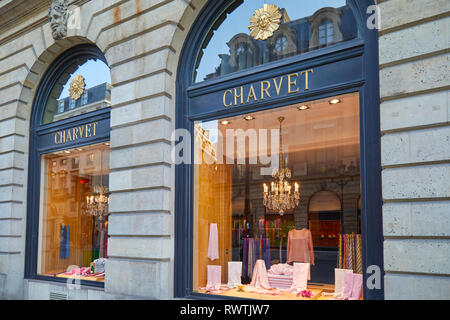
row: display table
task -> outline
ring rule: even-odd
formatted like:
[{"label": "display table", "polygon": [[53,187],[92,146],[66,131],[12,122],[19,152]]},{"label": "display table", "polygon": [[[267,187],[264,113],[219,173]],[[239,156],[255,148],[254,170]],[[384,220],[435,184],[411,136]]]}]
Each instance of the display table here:
[{"label": "display table", "polygon": [[334,285],[308,285],[307,290],[311,291],[312,294],[310,298],[299,296],[295,293],[293,293],[277,289],[265,290],[258,290],[253,287],[249,285],[244,285],[243,291],[239,291],[237,288],[229,289],[223,285],[219,291],[214,291],[208,292],[204,289],[198,290],[199,293],[217,295],[227,297],[232,297],[248,299],[267,300],[328,300],[330,297],[322,296],[322,292],[334,292]]},{"label": "display table", "polygon": [[90,281],[104,282],[105,276],[98,276],[100,277],[92,276],[74,275],[66,274],[63,273],[55,275],[55,277],[62,278],[66,278],[83,280]]}]

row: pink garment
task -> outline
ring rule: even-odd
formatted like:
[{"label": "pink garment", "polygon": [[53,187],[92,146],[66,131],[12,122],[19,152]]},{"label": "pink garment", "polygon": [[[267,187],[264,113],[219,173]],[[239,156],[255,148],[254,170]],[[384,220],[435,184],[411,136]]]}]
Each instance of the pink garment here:
[{"label": "pink garment", "polygon": [[229,288],[233,288],[237,286],[237,285],[241,285],[242,267],[242,262],[234,261],[229,261],[228,264],[228,286]]},{"label": "pink garment", "polygon": [[293,279],[292,275],[288,275],[274,274],[268,273],[268,279],[270,287],[280,289],[285,289],[289,290],[292,287]]},{"label": "pink garment", "polygon": [[254,287],[258,289],[271,289],[270,285],[269,284],[268,276],[264,260],[260,259],[258,261],[257,259],[255,266],[253,270],[253,275],[252,280],[250,284],[250,286]]},{"label": "pink garment", "polygon": [[208,265],[207,268],[207,283],[206,290],[210,291],[213,290],[219,290],[221,285],[221,266],[212,265]]},{"label": "pink garment", "polygon": [[351,295],[349,298],[351,300],[359,300],[361,297],[362,293],[363,279],[362,274],[353,274],[353,283]]},{"label": "pink garment", "polygon": [[217,224],[215,223],[211,223],[210,226],[209,238],[208,249],[208,258],[212,261],[219,258],[218,239],[218,231]]},{"label": "pink garment", "polygon": [[351,297],[353,286],[353,273],[346,273],[345,276],[345,282],[344,291],[343,293],[344,299],[349,299],[347,298]]},{"label": "pink garment", "polygon": [[287,263],[295,262],[308,263],[314,265],[314,255],[312,237],[311,233],[308,229],[304,228],[300,230],[293,229],[288,232],[287,255]]},{"label": "pink garment", "polygon": [[65,273],[65,274],[72,275],[81,275],[86,276],[90,275],[90,268],[88,267],[84,267],[86,268],[77,268],[73,269],[70,271]]},{"label": "pink garment", "polygon": [[276,265],[272,265],[270,269],[268,271],[269,274],[278,275],[291,275],[292,277],[293,271],[293,266],[292,266],[288,264],[274,264]]},{"label": "pink garment", "polygon": [[293,281],[292,285],[290,289],[291,292],[300,292],[307,289],[307,284],[308,276],[310,268],[310,264],[308,263],[294,263],[293,272]]},{"label": "pink garment", "polygon": [[340,299],[344,298],[344,292],[346,280],[346,274],[351,274],[354,272],[350,269],[343,269],[335,268],[335,288],[334,297]]}]

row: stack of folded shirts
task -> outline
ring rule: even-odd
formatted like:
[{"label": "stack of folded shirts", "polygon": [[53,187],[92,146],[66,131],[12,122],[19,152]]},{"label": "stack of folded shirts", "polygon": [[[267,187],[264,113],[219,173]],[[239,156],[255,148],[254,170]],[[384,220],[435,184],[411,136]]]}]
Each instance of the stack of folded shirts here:
[{"label": "stack of folded shirts", "polygon": [[291,275],[286,275],[274,274],[268,273],[268,279],[270,287],[274,288],[285,289],[290,289],[292,285],[293,281],[293,276]]}]

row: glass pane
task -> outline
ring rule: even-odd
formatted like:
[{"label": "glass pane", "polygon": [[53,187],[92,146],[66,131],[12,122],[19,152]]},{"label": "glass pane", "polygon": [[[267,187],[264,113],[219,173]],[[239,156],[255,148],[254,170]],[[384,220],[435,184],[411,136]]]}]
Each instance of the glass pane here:
[{"label": "glass pane", "polygon": [[[357,93],[339,96],[233,117],[195,124],[194,205],[194,266],[193,283],[195,291],[251,298],[271,299],[275,297],[263,289],[251,286],[252,278],[267,272],[271,293],[276,292],[283,299],[304,299],[294,293],[285,292],[293,282],[292,273],[295,263],[311,263],[308,286],[313,295],[320,294],[321,290],[334,291],[334,268],[354,269],[354,273],[361,273],[361,246],[357,247],[361,242],[357,203],[360,198],[360,146],[359,123],[359,97]],[[348,265],[348,260],[338,261],[343,252],[338,250],[340,239],[352,238],[352,244],[355,255],[354,264]],[[236,281],[242,282],[244,292],[235,287]],[[264,268],[257,269],[257,260],[263,260]]]},{"label": "glass pane", "polygon": [[[319,40],[320,25],[329,20],[336,31],[335,40],[329,42],[337,43],[357,38],[357,27],[351,9],[344,0],[332,0],[302,1],[299,7],[299,0],[278,0],[271,2],[278,7],[281,18],[278,29],[271,36],[264,40],[251,37],[249,28],[250,19],[258,9],[263,8],[263,2],[259,0],[247,0],[243,1],[236,1],[229,10],[220,17],[214,28],[207,36],[197,60],[197,65],[194,80],[196,82],[212,79],[228,74],[317,49],[322,46],[327,44],[327,36],[323,35],[325,40],[322,44]],[[286,38],[286,48],[281,56],[276,40],[282,37]]]},{"label": "glass pane", "polygon": [[80,59],[69,65],[52,90],[47,101],[42,121],[42,124],[46,124],[89,112],[110,106],[111,86],[110,68],[102,61],[90,59]]},{"label": "glass pane", "polygon": [[[104,281],[104,270],[102,270],[102,261],[97,258],[107,258],[108,201],[109,167],[110,149],[109,142],[42,155],[41,160],[41,190],[39,236],[38,264],[37,273],[43,275],[61,277],[71,277],[73,272],[79,273],[75,276],[85,280]],[[91,201],[88,206],[88,199],[97,201],[93,205]],[[96,260],[96,265],[91,269],[91,264]]]}]

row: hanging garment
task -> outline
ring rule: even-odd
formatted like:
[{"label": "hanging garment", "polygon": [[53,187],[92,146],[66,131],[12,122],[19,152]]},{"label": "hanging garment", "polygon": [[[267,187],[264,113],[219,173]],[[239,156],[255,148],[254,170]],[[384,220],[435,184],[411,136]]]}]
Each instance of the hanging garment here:
[{"label": "hanging garment", "polygon": [[234,288],[238,285],[241,285],[242,267],[242,262],[231,261],[229,262],[228,263],[228,287],[230,288]]},{"label": "hanging garment", "polygon": [[250,286],[254,287],[258,289],[269,289],[271,288],[269,283],[268,276],[264,260],[260,259],[258,260],[257,260],[253,271],[253,275],[252,280],[250,284]]},{"label": "hanging garment", "polygon": [[207,268],[207,283],[206,290],[211,291],[219,290],[221,285],[221,266],[212,265],[208,265]]},{"label": "hanging garment", "polygon": [[212,261],[219,258],[218,239],[218,231],[217,224],[215,223],[211,223],[210,226],[209,238],[208,249],[208,258]]},{"label": "hanging garment", "polygon": [[252,278],[252,274],[255,264],[258,259],[262,259],[265,261],[266,265],[270,265],[271,258],[270,257],[270,240],[267,238],[244,238],[243,241],[243,276],[245,277]]},{"label": "hanging garment", "polygon": [[304,228],[300,230],[293,229],[288,232],[287,255],[287,263],[296,262],[305,263],[309,263],[314,265],[314,255],[312,237],[311,233],[308,229]]},{"label": "hanging garment", "polygon": [[293,281],[292,285],[290,289],[291,292],[300,292],[307,289],[307,283],[310,266],[310,264],[308,263],[294,263],[293,272]]},{"label": "hanging garment", "polygon": [[61,259],[65,259],[69,258],[70,254],[70,227],[65,225],[61,225],[60,230],[60,257]]},{"label": "hanging garment", "polygon": [[338,268],[345,269],[352,269],[354,273],[362,274],[362,239],[360,234],[339,234],[339,239]]},{"label": "hanging garment", "polygon": [[337,298],[344,298],[344,290],[346,282],[345,283],[346,278],[346,274],[350,273],[352,275],[353,271],[349,269],[343,269],[335,268],[335,288],[334,297]]}]

